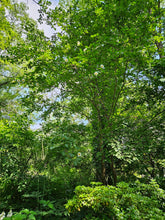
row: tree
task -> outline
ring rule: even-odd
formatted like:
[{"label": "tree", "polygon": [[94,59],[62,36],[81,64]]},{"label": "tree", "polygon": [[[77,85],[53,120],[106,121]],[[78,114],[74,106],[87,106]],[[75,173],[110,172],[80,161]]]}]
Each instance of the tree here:
[{"label": "tree", "polygon": [[163,166],[164,144],[164,138],[163,138],[165,130],[164,123],[164,117],[165,112],[163,107],[164,105],[164,84],[162,80],[164,76],[164,59],[159,60],[155,60],[155,62],[151,68],[145,71],[146,75],[146,81],[139,83],[138,91],[135,92],[133,87],[131,90],[130,96],[132,108],[130,112],[126,102],[125,108],[129,113],[125,121],[125,127],[124,131],[123,136],[127,137],[124,141],[126,145],[130,146],[130,149],[133,149],[134,155],[136,155],[138,159],[134,163],[129,166],[129,171],[133,170],[140,174],[147,180],[153,178],[157,180],[162,188],[164,184],[163,181],[164,172],[163,170],[164,164]]},{"label": "tree", "polygon": [[17,119],[15,116],[14,120],[1,119],[0,122],[0,161],[1,167],[0,165],[1,176],[0,183],[1,191],[0,195],[1,201],[0,211],[6,209],[6,206],[10,206],[14,208],[18,208],[17,205],[21,205],[22,198],[21,197],[31,180],[28,176],[29,169],[32,165],[35,158],[35,141],[36,143],[35,137],[35,133],[29,129],[29,122],[25,115],[17,115]]},{"label": "tree", "polygon": [[[47,13],[47,21],[54,29],[56,24],[61,28],[61,32],[56,34],[52,40],[50,48],[52,58],[48,62],[46,69],[46,78],[50,80],[47,89],[54,81],[54,85],[60,86],[61,92],[60,96],[65,99],[69,99],[71,112],[83,113],[86,109],[90,109],[90,113],[86,117],[93,126],[93,132],[95,137],[93,141],[95,148],[93,153],[96,166],[96,173],[97,179],[105,184],[109,183],[116,185],[117,179],[116,167],[117,159],[111,143],[115,140],[119,139],[117,136],[124,128],[126,120],[129,116],[131,109],[134,105],[132,99],[137,98],[136,90],[146,85],[145,78],[147,77],[145,70],[151,66],[155,59],[155,55],[157,51],[162,59],[164,55],[164,51],[160,44],[163,39],[162,33],[157,31],[157,27],[161,28],[161,17],[164,13],[164,9],[160,7],[160,1],[140,1],[136,2],[128,1],[92,1],[63,1],[53,10],[48,10],[43,6],[42,10]],[[145,112],[145,107],[140,104],[139,109],[135,109],[134,114],[140,114],[140,111]],[[139,122],[143,116],[138,117],[137,123],[132,124],[133,120],[127,122],[140,129]],[[42,69],[33,73],[42,75]],[[146,112],[146,120],[149,122],[148,116]],[[135,94],[131,94],[133,90]]]},{"label": "tree", "polygon": [[[28,36],[33,34],[30,32],[34,26],[37,32],[43,34],[43,32],[38,31],[36,22],[29,18],[25,10],[25,5],[22,3],[18,4],[15,0],[1,0],[0,5],[1,26],[0,29],[1,34],[0,49],[0,122],[0,142],[1,178],[0,182],[1,192],[0,196],[2,201],[0,209],[4,209],[8,206],[14,206],[14,209],[22,200],[22,195],[29,182],[28,175],[28,171],[30,170],[30,166],[33,166],[37,152],[37,146],[34,132],[30,129],[30,125],[32,122],[30,119],[30,115],[27,114],[27,108],[24,107],[21,102],[21,98],[25,96],[29,92],[29,88],[25,84],[23,77],[30,61],[25,60],[21,56],[21,52],[25,53],[25,49],[30,50],[30,46],[26,48],[34,39],[29,39]],[[21,45],[24,45],[24,51],[21,50]],[[18,53],[21,58],[17,59],[17,53]]]},{"label": "tree", "polygon": [[15,98],[22,95],[21,91],[23,88],[23,84],[24,80],[20,85],[20,79],[18,78],[24,74],[23,70],[23,66],[25,66],[25,62],[23,60],[16,62],[15,58],[14,60],[15,53],[12,54],[12,50],[20,44],[25,42],[25,37],[29,30],[24,28],[25,23],[30,23],[34,22],[27,16],[25,4],[21,3],[19,4],[14,0],[2,0],[0,3],[1,20],[0,33],[1,33],[0,40],[0,93],[1,91],[0,100],[0,106],[1,104],[0,114],[6,116],[11,110],[11,106],[16,106],[15,102]]}]

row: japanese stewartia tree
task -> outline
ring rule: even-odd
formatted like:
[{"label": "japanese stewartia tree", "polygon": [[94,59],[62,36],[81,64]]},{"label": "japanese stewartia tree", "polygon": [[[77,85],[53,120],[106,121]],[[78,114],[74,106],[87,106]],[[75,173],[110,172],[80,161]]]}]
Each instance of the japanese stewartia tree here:
[{"label": "japanese stewartia tree", "polygon": [[[49,59],[45,59],[46,65],[44,65],[45,79],[44,88],[50,90],[56,86],[60,86],[61,94],[60,92],[61,99],[68,99],[70,111],[74,113],[85,114],[86,118],[92,124],[94,137],[93,142],[94,149],[93,154],[95,163],[97,179],[105,184],[109,183],[116,185],[117,179],[117,169],[121,170],[122,163],[118,163],[121,158],[125,159],[122,152],[125,148],[127,138],[121,134],[127,123],[135,131],[139,131],[144,124],[150,122],[154,113],[148,112],[143,102],[139,105],[135,105],[140,97],[138,90],[143,88],[145,84],[150,82],[146,73],[146,69],[151,69],[157,53],[162,60],[164,56],[162,26],[162,19],[165,9],[160,7],[160,1],[98,1],[72,1],[61,1],[55,9],[48,10],[47,6],[42,3],[42,12],[46,12],[47,16],[47,21],[56,31],[56,24],[61,28],[54,36],[51,41],[49,48],[51,55]],[[34,76],[43,77],[43,68],[38,64],[33,72]],[[161,110],[155,106],[153,111]],[[131,137],[134,141],[134,135],[132,131]],[[130,152],[135,147],[132,144]],[[44,91],[41,85],[41,90]],[[38,63],[42,61],[39,59]]]}]

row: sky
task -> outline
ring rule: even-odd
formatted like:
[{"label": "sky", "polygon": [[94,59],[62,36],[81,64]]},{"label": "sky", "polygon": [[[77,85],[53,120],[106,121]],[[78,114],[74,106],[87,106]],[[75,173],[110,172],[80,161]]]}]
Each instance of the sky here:
[{"label": "sky", "polygon": [[[30,17],[37,21],[38,17],[39,19],[39,14],[38,10],[41,8],[39,6],[36,2],[35,4],[35,0],[34,1],[32,0],[18,0],[18,2],[23,2],[27,5],[29,9],[28,8],[28,13]],[[54,32],[52,28],[51,30],[51,27],[45,24],[45,23],[41,25],[38,22],[38,25],[39,29],[44,30],[45,35],[48,37],[50,37],[53,33]],[[53,8],[58,4],[58,0],[48,0],[52,2],[51,8]],[[38,0],[36,0],[37,3]]]}]

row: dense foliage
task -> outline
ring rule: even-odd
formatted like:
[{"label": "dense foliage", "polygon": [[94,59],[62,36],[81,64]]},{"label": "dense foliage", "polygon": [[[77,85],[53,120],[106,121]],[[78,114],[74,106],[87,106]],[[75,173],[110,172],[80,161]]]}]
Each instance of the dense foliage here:
[{"label": "dense foliage", "polygon": [[[96,0],[61,0],[55,8],[49,7],[51,3],[45,0],[35,1],[40,7],[40,16],[38,22],[46,21],[54,30],[54,34],[49,39],[37,26],[37,22],[28,17],[24,3],[19,4],[14,0],[0,0],[0,16],[1,20],[0,33],[0,202],[0,219],[145,219],[164,219],[165,151],[165,112],[164,108],[165,100],[165,50],[164,46],[165,38],[165,8],[163,0],[119,0],[106,1]],[[40,123],[39,127],[35,128]]]},{"label": "dense foliage", "polygon": [[163,219],[165,215],[161,209],[164,205],[163,201],[164,197],[164,191],[159,188],[157,184],[153,181],[149,184],[141,184],[140,182],[136,182],[133,184],[128,184],[121,181],[116,187],[112,186],[97,186],[93,187],[77,186],[75,190],[75,195],[66,205],[66,207],[69,211],[69,213],[74,213],[73,216],[77,219],[123,219]]}]

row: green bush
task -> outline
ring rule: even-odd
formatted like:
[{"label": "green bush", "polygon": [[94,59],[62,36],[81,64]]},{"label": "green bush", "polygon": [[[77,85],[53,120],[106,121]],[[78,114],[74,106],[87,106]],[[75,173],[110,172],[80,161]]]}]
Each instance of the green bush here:
[{"label": "green bush", "polygon": [[160,189],[156,182],[153,181],[149,184],[143,184],[139,182],[135,182],[134,184],[129,184],[124,182],[118,183],[117,187],[111,186],[102,186],[94,185],[94,183],[92,187],[77,186],[75,190],[75,196],[65,205],[70,214],[73,219],[85,219],[83,220],[100,219],[104,220],[115,219],[119,220],[122,219],[135,219],[139,220],[146,219],[158,219],[162,220],[165,218],[165,214],[163,211],[165,205],[163,200],[165,197],[164,190]]}]

